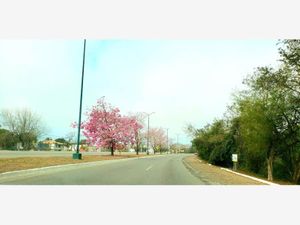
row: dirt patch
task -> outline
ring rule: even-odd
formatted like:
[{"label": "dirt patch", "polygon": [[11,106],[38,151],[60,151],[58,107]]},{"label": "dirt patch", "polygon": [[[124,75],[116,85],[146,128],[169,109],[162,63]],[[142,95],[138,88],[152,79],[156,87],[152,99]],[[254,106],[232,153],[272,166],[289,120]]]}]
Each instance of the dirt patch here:
[{"label": "dirt patch", "polygon": [[184,158],[183,161],[186,167],[196,176],[203,181],[208,184],[223,185],[265,185],[265,184],[254,180],[231,173],[221,169],[220,167],[214,166],[207,163],[201,160],[195,155],[193,156],[189,156]]},{"label": "dirt patch", "polygon": [[108,156],[92,155],[86,155],[88,156],[83,156],[83,160],[75,160],[70,157],[60,157],[56,156],[50,157],[30,157],[10,158],[6,158],[0,159],[0,173],[4,173],[4,172],[21,170],[51,166],[68,164],[83,163],[98,161],[107,160],[114,160],[128,158],[142,157],[146,155],[117,155],[113,156],[107,155]]}]

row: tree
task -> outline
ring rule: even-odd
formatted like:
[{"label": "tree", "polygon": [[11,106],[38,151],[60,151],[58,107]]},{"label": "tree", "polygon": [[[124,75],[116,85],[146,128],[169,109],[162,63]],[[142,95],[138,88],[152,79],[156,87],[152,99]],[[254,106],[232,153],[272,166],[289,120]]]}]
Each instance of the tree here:
[{"label": "tree", "polygon": [[286,98],[286,107],[283,116],[285,122],[284,137],[284,146],[286,150],[282,156],[282,158],[291,176],[293,182],[299,182],[300,178],[300,40],[283,40],[282,42],[283,46],[279,50],[280,60],[283,64],[279,74],[273,78],[273,82],[282,89],[285,94]]},{"label": "tree", "polygon": [[[284,128],[284,115],[286,107],[286,95],[280,86],[276,84],[274,78],[279,77],[282,71],[267,67],[258,67],[254,74],[244,82],[251,88],[245,104],[245,111],[241,106],[241,110],[250,121],[246,119],[243,124],[247,126],[251,130],[252,136],[252,140],[256,143],[264,143],[265,147],[260,150],[264,151],[267,159],[267,164],[268,180],[273,180],[273,163],[276,157],[280,155],[280,142]],[[258,140],[255,140],[255,131],[257,132]],[[245,113],[247,110],[251,113]]]},{"label": "tree", "polygon": [[75,136],[75,132],[71,131],[73,132],[69,132],[66,134],[64,139],[69,143],[72,144],[74,141]]},{"label": "tree", "polygon": [[264,159],[267,163],[267,168],[268,180],[273,180],[273,163],[276,156],[276,138],[279,135],[273,135],[276,133],[276,129],[273,125],[273,119],[266,108],[263,102],[258,99],[251,99],[244,100],[240,102],[240,108],[241,112],[240,119],[241,123],[240,127],[241,135],[243,139],[244,143],[244,149],[243,153],[246,154],[247,160],[247,165],[253,170],[258,173],[261,170],[259,169],[264,167]]},{"label": "tree", "polygon": [[213,164],[222,166],[226,166],[228,167],[232,166],[231,157],[232,152],[233,154],[233,147],[232,147],[234,140],[234,134],[228,127],[224,120],[215,120],[212,124],[208,124],[197,132],[195,137],[192,143],[192,147],[196,148],[199,156],[203,159],[208,161]]},{"label": "tree", "polygon": [[227,120],[226,124],[215,122],[200,129],[196,129],[191,126],[187,126],[187,131],[194,136],[193,145],[198,151],[198,155],[204,159],[212,162],[218,164],[225,162],[229,159],[229,155],[234,152],[239,154],[239,162],[249,170],[256,173],[267,174],[268,180],[273,180],[273,171],[276,176],[293,181],[295,183],[299,183],[300,175],[300,40],[284,40],[279,43],[283,45],[279,48],[279,50],[281,64],[275,69],[270,67],[258,67],[243,83],[247,85],[246,89],[237,93],[233,103],[229,108],[228,112],[230,116]]},{"label": "tree", "polygon": [[114,150],[121,146],[125,146],[129,144],[134,144],[135,135],[137,131],[141,126],[135,118],[123,116],[120,114],[120,110],[106,102],[105,103],[104,96],[97,101],[97,105],[93,106],[92,109],[87,111],[87,120],[81,124],[83,130],[83,134],[87,137],[87,141],[92,144],[98,147],[111,148],[111,155],[114,155]]},{"label": "tree", "polygon": [[188,136],[193,138],[193,137],[197,136],[198,132],[199,132],[198,129],[195,128],[191,123],[187,123],[184,127],[183,129],[184,131]]},{"label": "tree", "polygon": [[154,151],[154,154],[159,151],[160,153],[165,149],[167,149],[167,137],[165,133],[164,129],[160,128],[151,128],[149,131],[149,137],[150,143]]},{"label": "tree", "polygon": [[39,137],[44,133],[45,129],[45,127],[42,122],[40,116],[32,112],[28,109],[22,109],[18,110],[2,110],[0,114],[0,119],[1,119],[4,126],[7,127],[10,132],[13,133],[18,140],[21,143],[24,150],[28,150],[32,148],[33,148],[33,143],[37,141],[38,137]]},{"label": "tree", "polygon": [[278,148],[281,150],[279,154],[290,174],[293,182],[298,182],[300,177],[300,119],[300,68],[298,60],[300,59],[300,42],[297,40],[288,40],[283,42],[286,46],[280,49],[281,60],[283,63],[277,71],[272,71],[264,69],[260,76],[257,77],[255,82],[251,82],[254,84],[254,88],[259,89],[261,93],[263,90],[269,94],[269,104],[267,107],[269,111],[272,115],[276,115],[273,122],[278,135],[275,139],[280,141]]},{"label": "tree", "polygon": [[0,148],[7,149],[13,149],[15,148],[18,141],[14,134],[9,131],[10,130],[2,129],[0,127]]},{"label": "tree", "polygon": [[145,137],[145,133],[143,131],[144,124],[144,120],[146,116],[145,113],[137,112],[139,113],[129,113],[128,117],[132,118],[137,121],[138,124],[140,125],[138,129],[135,130],[134,145],[135,151],[136,149],[136,154],[138,155],[140,150],[142,149],[142,146],[146,136]]},{"label": "tree", "polygon": [[[69,147],[71,144],[69,141],[64,138],[58,138],[54,140],[57,142],[63,144],[63,146]],[[82,139],[81,141],[83,141]]]}]

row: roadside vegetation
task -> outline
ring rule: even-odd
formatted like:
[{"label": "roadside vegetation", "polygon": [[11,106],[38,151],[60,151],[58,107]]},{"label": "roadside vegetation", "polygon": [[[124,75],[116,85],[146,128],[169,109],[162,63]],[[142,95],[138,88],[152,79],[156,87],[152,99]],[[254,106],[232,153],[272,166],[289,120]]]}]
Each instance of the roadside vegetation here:
[{"label": "roadside vegetation", "polygon": [[43,135],[46,129],[46,128],[42,121],[40,116],[28,109],[24,108],[24,109],[11,110],[7,109],[2,109],[0,112],[0,121],[3,127],[2,128],[0,124],[0,148],[12,150],[18,149],[19,150],[29,150],[34,148],[34,143],[36,143],[39,137]]},{"label": "roadside vegetation", "polygon": [[[127,152],[134,149],[137,155],[141,152],[145,152],[147,148],[147,141],[151,149],[151,153],[163,153],[169,151],[169,147],[173,144],[166,133],[166,129],[156,127],[152,127],[148,130],[145,123],[148,114],[140,112],[132,112],[127,115],[121,114],[120,109],[105,101],[104,97],[101,97],[91,109],[86,111],[87,119],[81,125],[83,134],[86,139],[80,141],[80,151],[98,150],[105,151],[109,150],[113,156],[115,151],[122,152]],[[2,109],[0,112],[0,150],[66,150],[72,151],[76,149],[77,144],[74,139],[75,133],[71,132],[64,137],[54,139],[49,136],[42,141],[41,137],[46,135],[46,128],[40,116],[27,109],[19,109],[15,110],[9,109]],[[72,124],[73,129],[78,127],[77,123]],[[180,150],[177,145],[173,152]]]},{"label": "roadside vegetation", "polygon": [[295,184],[300,184],[300,170],[300,40],[284,40],[279,42],[279,65],[276,69],[268,66],[257,67],[253,73],[244,80],[245,89],[234,94],[233,103],[229,106],[222,119],[217,119],[213,122],[199,129],[194,128],[191,125],[187,126],[187,130],[193,137],[192,146],[198,153],[199,157],[215,165],[232,168],[231,154],[238,154],[238,167],[242,170],[257,174],[266,178],[271,181],[275,179],[290,181]]},{"label": "roadside vegetation", "polygon": [[[137,156],[147,145],[147,138],[153,150],[153,153],[159,152],[160,153],[168,151],[168,146],[167,136],[164,129],[160,128],[151,128],[148,132],[145,128],[144,120],[146,119],[147,115],[146,113],[129,113],[129,115],[123,115],[118,107],[112,106],[110,103],[106,102],[104,97],[98,99],[97,104],[87,111],[87,120],[81,123],[82,132],[87,139],[87,143],[98,148],[110,149],[112,156],[116,150],[122,151],[131,148],[135,149]],[[78,125],[75,121],[72,125],[75,129]]]}]

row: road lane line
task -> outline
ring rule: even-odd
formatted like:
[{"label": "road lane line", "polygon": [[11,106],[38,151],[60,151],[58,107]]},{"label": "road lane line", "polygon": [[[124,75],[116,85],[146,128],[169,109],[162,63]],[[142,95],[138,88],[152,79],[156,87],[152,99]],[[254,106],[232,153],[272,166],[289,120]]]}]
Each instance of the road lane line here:
[{"label": "road lane line", "polygon": [[146,167],[146,171],[150,170],[152,167],[152,165],[147,168]]}]

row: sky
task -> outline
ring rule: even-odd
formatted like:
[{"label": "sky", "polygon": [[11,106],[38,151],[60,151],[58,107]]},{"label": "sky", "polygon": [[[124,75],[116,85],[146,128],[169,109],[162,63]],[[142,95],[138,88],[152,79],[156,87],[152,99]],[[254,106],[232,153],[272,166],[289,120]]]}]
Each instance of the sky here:
[{"label": "sky", "polygon": [[[245,77],[253,72],[257,66],[276,65],[278,58],[278,40],[91,40],[87,39],[83,99],[83,119],[85,119],[84,113],[95,104],[100,97],[105,96],[106,101],[119,108],[124,115],[130,112],[155,112],[150,118],[150,127],[169,128],[169,137],[175,141],[178,133],[179,143],[190,144],[190,138],[185,134],[183,129],[188,122],[199,128],[212,121],[216,118],[222,117],[231,101],[233,92],[243,89],[242,82]],[[7,109],[28,108],[40,115],[48,128],[46,136],[54,138],[65,137],[68,133],[76,131],[69,125],[74,121],[78,120],[83,48],[83,40],[0,40],[0,109]]]}]

